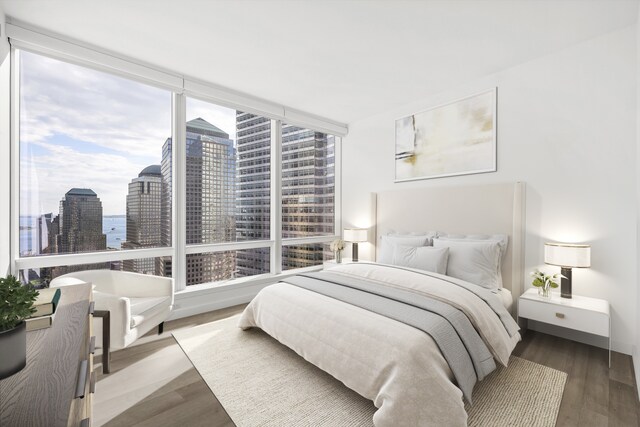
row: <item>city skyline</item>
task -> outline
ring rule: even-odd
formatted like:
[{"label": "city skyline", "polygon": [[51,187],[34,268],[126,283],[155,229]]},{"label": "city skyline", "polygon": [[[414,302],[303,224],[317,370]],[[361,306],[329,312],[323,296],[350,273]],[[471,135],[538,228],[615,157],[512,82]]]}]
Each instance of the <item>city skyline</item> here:
[{"label": "city skyline", "polygon": [[[59,253],[72,253],[172,246],[172,160],[173,140],[171,132],[171,92],[35,54],[21,51],[20,182],[21,254],[25,256]],[[187,245],[271,239],[271,127],[278,122],[282,127],[282,187],[282,222],[282,237],[304,237],[334,234],[334,168],[335,140],[333,136],[187,97],[186,102],[185,180],[186,240]],[[192,254],[186,258],[186,285],[219,281],[270,272],[270,248]],[[320,264],[327,252],[322,244],[302,244],[282,247],[282,269],[296,268]],[[171,256],[103,264],[101,268],[113,268],[167,276],[173,274]],[[125,216],[124,237],[108,247],[104,223],[108,216]],[[47,277],[92,266],[61,267],[46,272]],[[37,220],[24,222],[27,248],[23,248],[22,221],[26,216]],[[58,107],[54,100],[64,100],[64,105]]]},{"label": "city skyline", "polygon": [[[130,179],[146,166],[160,163],[162,144],[171,132],[171,93],[123,78],[28,52],[20,51],[20,78],[21,82],[20,103],[20,216],[36,216],[56,211],[60,196],[71,188],[80,186],[90,188],[101,196],[105,216],[126,214],[126,189]],[[235,141],[235,110],[187,97],[187,104],[194,117],[201,117],[221,128]]]},{"label": "city skyline", "polygon": [[[199,117],[187,122],[186,171],[186,244],[199,244],[270,239],[270,129],[272,122],[266,118],[238,111],[235,116],[240,137],[236,145],[224,131]],[[301,237],[334,233],[334,163],[335,143],[334,136],[283,124],[282,233],[284,237]],[[128,184],[124,249],[132,249],[171,246],[172,225],[171,220],[172,138],[167,138],[162,148],[162,162],[145,167]],[[97,194],[90,188],[71,188],[60,202],[59,216],[49,213],[39,216],[35,230],[37,247],[36,253],[74,253],[107,250],[106,236],[103,232],[102,204]],[[248,249],[187,255],[186,262],[186,285],[213,282],[270,272],[270,251],[266,249]],[[282,269],[305,267],[322,263],[325,250],[321,244],[283,246]],[[172,257],[160,257],[89,266],[165,276],[172,276]],[[61,267],[38,272],[45,281],[67,272],[83,269],[88,266]]]}]

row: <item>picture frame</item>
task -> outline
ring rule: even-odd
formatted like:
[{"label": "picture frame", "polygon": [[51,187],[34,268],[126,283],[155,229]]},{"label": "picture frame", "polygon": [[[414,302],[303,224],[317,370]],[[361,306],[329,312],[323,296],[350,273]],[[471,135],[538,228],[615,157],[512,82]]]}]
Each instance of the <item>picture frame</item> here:
[{"label": "picture frame", "polygon": [[493,172],[497,172],[497,86],[487,90],[422,111],[396,120],[395,125],[395,182],[399,182]]}]

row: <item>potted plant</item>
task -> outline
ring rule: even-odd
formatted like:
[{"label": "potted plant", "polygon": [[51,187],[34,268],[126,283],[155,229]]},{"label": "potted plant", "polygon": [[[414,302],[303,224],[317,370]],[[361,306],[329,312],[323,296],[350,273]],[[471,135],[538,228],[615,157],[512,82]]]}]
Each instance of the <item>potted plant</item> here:
[{"label": "potted plant", "polygon": [[15,276],[10,275],[5,278],[0,278],[0,379],[8,377],[18,372],[26,366],[26,326],[25,319],[31,316],[36,310],[33,305],[38,293],[32,286],[21,284]]},{"label": "potted plant", "polygon": [[538,288],[538,295],[545,297],[550,297],[550,290],[558,287],[558,278],[565,277],[558,273],[553,275],[547,274],[537,269],[529,274],[533,277],[532,286]]}]

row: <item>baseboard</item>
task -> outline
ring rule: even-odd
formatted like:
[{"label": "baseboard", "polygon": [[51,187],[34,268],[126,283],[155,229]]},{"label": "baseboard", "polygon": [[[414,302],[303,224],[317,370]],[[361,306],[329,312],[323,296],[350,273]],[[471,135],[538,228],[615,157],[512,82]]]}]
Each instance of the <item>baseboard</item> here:
[{"label": "baseboard", "polygon": [[[604,337],[564,328],[557,326],[531,320],[527,320],[528,328],[536,331],[582,343],[606,349],[608,349],[608,339]],[[611,344],[612,350],[624,354],[631,355],[633,350],[633,345],[612,340]]]}]

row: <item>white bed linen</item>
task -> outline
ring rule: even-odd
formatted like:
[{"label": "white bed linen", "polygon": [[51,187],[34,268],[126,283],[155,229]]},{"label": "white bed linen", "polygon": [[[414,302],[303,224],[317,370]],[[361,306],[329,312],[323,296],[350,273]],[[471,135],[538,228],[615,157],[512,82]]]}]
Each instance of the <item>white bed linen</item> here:
[{"label": "white bed linen", "polygon": [[[374,425],[378,427],[397,426],[465,426],[467,419],[461,392],[454,383],[452,373],[436,344],[431,337],[415,328],[343,302],[285,283],[277,283],[262,290],[243,312],[238,325],[243,328],[259,327],[283,344],[291,348],[307,360],[340,380],[348,387],[374,402],[378,410],[374,415]],[[520,336],[510,337],[496,314],[476,295],[458,286],[436,278],[373,264],[347,264],[333,268],[332,272],[378,280],[446,301],[465,312],[478,331],[497,361],[505,365]]]},{"label": "white bed linen", "polygon": [[497,294],[507,311],[511,312],[511,311],[513,304],[513,297],[511,291],[506,288],[501,288],[497,290]]}]

